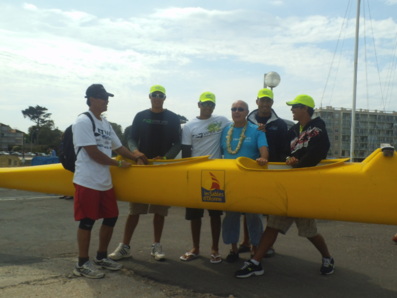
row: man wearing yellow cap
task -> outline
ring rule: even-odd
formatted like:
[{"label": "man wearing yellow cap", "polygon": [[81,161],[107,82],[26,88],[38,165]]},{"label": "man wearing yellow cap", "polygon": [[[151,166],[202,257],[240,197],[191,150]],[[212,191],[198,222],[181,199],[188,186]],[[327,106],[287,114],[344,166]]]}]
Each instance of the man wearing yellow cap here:
[{"label": "man wearing yellow cap", "polygon": [[[230,121],[226,117],[222,116],[212,115],[216,105],[216,96],[211,92],[203,92],[200,96],[198,106],[200,113],[197,117],[191,120],[183,126],[182,137],[182,157],[210,155],[210,158],[221,158],[220,143],[220,138],[222,130]],[[193,248],[183,254],[180,258],[181,261],[190,261],[195,259],[199,256],[200,250],[200,240],[201,224],[204,213],[204,209],[186,208],[185,218],[190,221],[193,244]],[[214,265],[223,261],[219,253],[219,242],[221,227],[221,219],[222,211],[216,210],[208,210],[210,218],[212,240],[211,255],[210,262]]]},{"label": "man wearing yellow cap", "polygon": [[[134,119],[131,127],[129,136],[127,137],[129,149],[133,152],[139,152],[144,154],[147,158],[154,159],[172,159],[176,157],[179,152],[181,147],[180,133],[181,129],[179,116],[174,113],[162,107],[166,98],[166,91],[164,87],[160,85],[155,85],[150,88],[149,97],[151,101],[151,108],[137,113]],[[153,225],[154,227],[154,241],[151,248],[151,255],[158,261],[163,260],[165,256],[160,243],[165,218],[168,214],[169,206],[165,206],[134,203],[130,203],[130,213],[127,218],[125,226],[123,241],[109,257],[114,260],[131,257],[130,246],[131,238],[139,220],[140,214],[154,213]]]},{"label": "man wearing yellow cap", "polygon": [[[317,165],[321,160],[326,158],[330,145],[329,140],[324,121],[318,117],[312,119],[315,104],[313,98],[305,94],[298,96],[293,100],[286,103],[291,107],[293,119],[299,122],[288,130],[289,150],[289,154],[286,160],[286,164],[296,168],[305,167],[309,167]],[[293,223],[297,225],[299,236],[307,238],[316,248],[322,256],[322,264],[319,272],[324,275],[328,275],[334,273],[334,259],[331,257],[324,239],[317,231],[316,221],[313,219],[297,218],[269,215],[267,226],[263,234],[257,251],[251,260],[245,262],[243,267],[235,273],[235,277],[240,278],[246,278],[255,275],[260,275],[264,274],[261,264],[261,260],[266,252],[275,242],[279,233],[285,234]],[[310,183],[310,181],[302,181],[302,183]]]},{"label": "man wearing yellow cap", "polygon": [[285,149],[285,143],[287,132],[287,125],[285,121],[277,116],[275,112],[272,107],[274,102],[273,98],[273,94],[272,90],[265,88],[259,90],[256,101],[258,108],[250,113],[247,118],[247,120],[259,126],[259,128],[265,132],[268,141],[269,149],[269,162],[280,162],[285,161],[286,156]]},{"label": "man wearing yellow cap", "polygon": [[[269,157],[269,162],[284,162],[286,157],[286,148],[285,144],[288,130],[286,121],[278,117],[278,116],[272,107],[274,102],[273,90],[267,88],[263,88],[258,91],[256,102],[258,108],[250,113],[247,118],[248,121],[259,126],[259,129],[265,132],[268,143]],[[250,251],[250,244],[245,217],[244,218],[244,241],[240,244],[239,251],[241,252]],[[274,255],[275,251],[273,247],[271,247],[266,254],[266,257],[270,257]],[[292,125],[294,124],[291,120]]]}]

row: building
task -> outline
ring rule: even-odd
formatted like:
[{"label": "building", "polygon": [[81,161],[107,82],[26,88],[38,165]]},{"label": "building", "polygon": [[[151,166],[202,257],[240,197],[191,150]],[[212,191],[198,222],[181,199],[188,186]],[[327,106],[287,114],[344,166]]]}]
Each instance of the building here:
[{"label": "building", "polygon": [[23,146],[23,141],[24,133],[21,131],[14,129],[7,125],[0,123],[0,151],[7,151],[5,152],[11,151],[11,149],[15,146]]},{"label": "building", "polygon": [[[380,147],[381,143],[388,143],[394,146],[397,146],[397,112],[388,112],[364,110],[356,110],[355,116],[356,120],[355,129],[355,135],[354,160],[359,161],[364,159],[376,149]],[[350,157],[351,127],[351,123],[352,113],[351,109],[339,108],[328,107],[316,109],[313,116],[319,116],[325,121],[331,144],[328,156],[336,158]]]}]

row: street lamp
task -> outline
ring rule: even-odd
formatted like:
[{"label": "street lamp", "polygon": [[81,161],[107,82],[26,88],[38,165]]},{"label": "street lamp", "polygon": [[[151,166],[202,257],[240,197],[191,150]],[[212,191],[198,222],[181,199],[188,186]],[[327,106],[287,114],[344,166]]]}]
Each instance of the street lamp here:
[{"label": "street lamp", "polygon": [[273,71],[265,74],[264,75],[264,88],[270,87],[271,90],[273,90],[273,88],[278,86],[281,80],[280,75],[276,72]]}]

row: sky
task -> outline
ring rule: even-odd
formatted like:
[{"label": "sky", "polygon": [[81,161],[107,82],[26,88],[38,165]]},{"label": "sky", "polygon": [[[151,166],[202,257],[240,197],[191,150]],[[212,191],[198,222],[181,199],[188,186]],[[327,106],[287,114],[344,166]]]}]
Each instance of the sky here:
[{"label": "sky", "polygon": [[[47,108],[56,127],[63,130],[88,108],[84,98],[87,87],[93,83],[102,83],[109,92],[116,94],[110,100],[106,114],[107,119],[120,125],[124,128],[131,124],[136,113],[150,107],[149,87],[156,84],[164,85],[168,94],[163,107],[189,119],[198,116],[197,100],[202,92],[211,91],[217,96],[217,103],[214,113],[231,118],[230,107],[235,100],[245,100],[253,111],[256,107],[255,100],[259,89],[263,88],[264,74],[274,71],[280,75],[281,83],[273,89],[275,95],[273,108],[280,117],[292,120],[290,108],[284,103],[301,94],[310,94],[318,107],[352,108],[356,1],[342,0],[327,1],[309,0],[202,0],[107,1],[79,0],[60,1],[52,0],[35,1],[0,0],[0,123],[25,132],[34,124],[20,112],[30,106],[40,105]],[[397,43],[397,0],[361,0],[356,108],[390,112],[397,111],[396,47]]]}]

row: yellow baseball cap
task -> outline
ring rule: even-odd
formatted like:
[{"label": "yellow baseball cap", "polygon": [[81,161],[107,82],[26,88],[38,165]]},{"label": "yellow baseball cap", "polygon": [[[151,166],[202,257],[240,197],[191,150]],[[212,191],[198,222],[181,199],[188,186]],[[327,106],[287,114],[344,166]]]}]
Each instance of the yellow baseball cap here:
[{"label": "yellow baseball cap", "polygon": [[265,88],[261,89],[260,89],[257,96],[258,99],[267,97],[268,98],[272,99],[273,101],[273,91],[269,89]]},{"label": "yellow baseball cap", "polygon": [[203,92],[200,96],[199,101],[202,102],[207,102],[209,101],[215,104],[216,103],[216,99],[215,95],[211,92]]},{"label": "yellow baseball cap", "polygon": [[160,85],[155,85],[150,88],[150,93],[156,92],[160,92],[164,94],[166,94],[166,91],[164,87]]},{"label": "yellow baseball cap", "polygon": [[285,103],[290,106],[297,104],[301,104],[307,106],[314,109],[315,103],[312,97],[308,95],[302,94],[303,95],[299,95],[293,100]]}]

